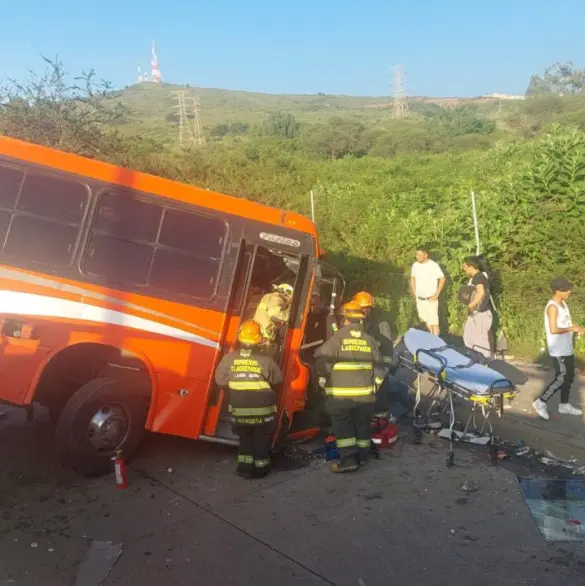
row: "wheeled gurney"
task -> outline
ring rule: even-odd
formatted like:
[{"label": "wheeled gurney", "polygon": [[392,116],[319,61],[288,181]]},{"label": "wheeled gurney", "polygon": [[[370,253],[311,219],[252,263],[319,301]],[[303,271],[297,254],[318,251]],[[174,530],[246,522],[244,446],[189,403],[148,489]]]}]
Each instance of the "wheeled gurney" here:
[{"label": "wheeled gurney", "polygon": [[[489,442],[493,445],[493,429],[489,419],[492,413],[503,414],[505,399],[512,400],[517,391],[512,382],[485,364],[482,356],[475,352],[449,345],[439,337],[427,332],[415,329],[409,329],[404,336],[403,340],[408,352],[398,355],[399,364],[415,372],[417,376],[415,389],[416,397],[413,424],[415,428],[415,437],[420,441],[423,429],[430,414],[438,408],[442,416],[448,409],[450,418],[448,438],[450,442],[447,465],[451,466],[454,461],[453,443],[455,435],[454,427],[456,419],[454,397],[467,402],[471,405],[471,412],[465,424],[461,439],[467,439],[473,436],[469,433],[471,423],[476,430],[476,410],[480,409],[483,420],[479,433],[483,436],[486,424],[489,428]],[[421,397],[421,384],[423,375],[430,380],[432,387],[428,395],[430,405],[424,416],[419,412]]]}]

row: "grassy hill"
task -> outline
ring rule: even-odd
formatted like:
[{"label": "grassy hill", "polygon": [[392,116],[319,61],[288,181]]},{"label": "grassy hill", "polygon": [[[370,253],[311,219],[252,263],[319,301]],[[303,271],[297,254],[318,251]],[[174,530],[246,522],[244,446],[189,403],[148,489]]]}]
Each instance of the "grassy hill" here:
[{"label": "grassy hill", "polygon": [[[465,281],[461,268],[462,259],[475,250],[469,191],[476,192],[482,247],[492,265],[499,326],[505,329],[514,354],[535,358],[542,344],[542,308],[548,294],[546,283],[553,275],[564,274],[579,284],[572,305],[576,316],[585,312],[585,282],[580,264],[585,233],[582,212],[585,201],[585,92],[563,97],[548,93],[525,100],[409,98],[412,120],[392,120],[389,98],[316,95],[276,95],[142,83],[110,95],[59,86],[59,76],[48,75],[39,86],[16,88],[0,104],[0,134],[9,135],[302,213],[309,213],[309,191],[314,190],[319,230],[330,259],[346,275],[351,289],[368,288],[389,312],[394,332],[403,332],[414,320],[414,307],[406,286],[416,244],[427,243],[449,277],[443,317],[450,331],[460,333],[467,314],[457,298],[458,285]],[[200,98],[203,127],[209,139],[204,149],[177,148],[176,90],[191,91]],[[222,133],[216,127],[232,123],[234,128]],[[585,338],[579,344],[579,353],[585,357]]]},{"label": "grassy hill", "polygon": [[[174,85],[144,82],[129,87],[115,95],[114,99],[126,105],[131,110],[127,122],[122,129],[131,134],[138,134],[164,141],[175,140],[178,133],[178,105],[176,91],[186,91],[187,109],[192,113],[192,97],[199,96],[201,116],[204,131],[208,132],[218,124],[238,122],[246,123],[251,126],[262,123],[271,114],[276,112],[291,113],[299,122],[314,123],[323,122],[334,116],[357,119],[368,125],[373,125],[386,122],[391,118],[392,100],[388,97],[362,97],[318,94],[314,95],[280,95]],[[408,100],[410,109],[415,117],[442,107],[449,107],[468,104],[475,104],[488,114],[497,112],[498,101],[490,98],[437,98],[413,97]],[[512,104],[504,104],[505,110]]]}]

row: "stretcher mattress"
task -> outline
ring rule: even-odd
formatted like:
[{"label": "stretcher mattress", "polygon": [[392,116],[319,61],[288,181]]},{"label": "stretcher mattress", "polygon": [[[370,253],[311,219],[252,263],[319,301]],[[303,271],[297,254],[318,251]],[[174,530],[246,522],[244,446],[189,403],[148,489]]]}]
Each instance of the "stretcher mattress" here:
[{"label": "stretcher mattress", "polygon": [[415,329],[409,329],[404,336],[404,342],[407,349],[413,356],[420,369],[436,376],[442,375],[443,384],[455,386],[476,396],[490,396],[513,390],[513,384],[496,371],[484,365],[476,363],[470,358],[459,352],[455,347],[447,346],[446,342],[439,337],[427,332]]}]

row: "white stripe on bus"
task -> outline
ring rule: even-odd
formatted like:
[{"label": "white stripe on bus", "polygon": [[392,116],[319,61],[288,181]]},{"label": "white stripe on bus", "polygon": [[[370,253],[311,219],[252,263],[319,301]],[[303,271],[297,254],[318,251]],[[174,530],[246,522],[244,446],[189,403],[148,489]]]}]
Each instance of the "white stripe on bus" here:
[{"label": "white stripe on bus", "polygon": [[131,303],[117,297],[101,294],[79,286],[66,283],[62,283],[48,278],[14,270],[4,266],[0,266],[0,278],[4,278],[17,281],[71,293],[84,297],[86,297],[136,310],[188,327],[196,327],[213,335],[215,332],[192,323],[151,309],[146,307]]},{"label": "white stripe on bus", "polygon": [[63,318],[105,324],[116,325],[183,340],[218,349],[218,343],[193,333],[153,321],[117,311],[84,303],[39,295],[7,290],[0,290],[0,314]]}]

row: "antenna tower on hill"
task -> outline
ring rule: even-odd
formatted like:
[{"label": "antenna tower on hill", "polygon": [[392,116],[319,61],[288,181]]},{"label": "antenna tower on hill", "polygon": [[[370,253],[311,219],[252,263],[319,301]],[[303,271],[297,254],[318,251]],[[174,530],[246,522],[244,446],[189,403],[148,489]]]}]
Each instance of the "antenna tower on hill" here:
[{"label": "antenna tower on hill", "polygon": [[154,38],[152,42],[151,73],[151,81],[157,83],[161,83],[162,79],[161,73],[159,68],[158,59],[156,53],[156,48]]},{"label": "antenna tower on hill", "polygon": [[397,65],[394,69],[393,90],[392,115],[392,119],[401,119],[410,117],[409,107],[405,97],[404,82],[404,73],[401,65]]}]

